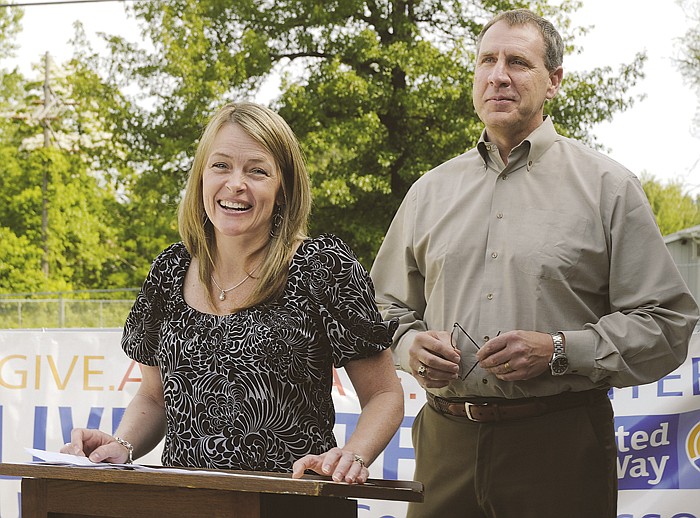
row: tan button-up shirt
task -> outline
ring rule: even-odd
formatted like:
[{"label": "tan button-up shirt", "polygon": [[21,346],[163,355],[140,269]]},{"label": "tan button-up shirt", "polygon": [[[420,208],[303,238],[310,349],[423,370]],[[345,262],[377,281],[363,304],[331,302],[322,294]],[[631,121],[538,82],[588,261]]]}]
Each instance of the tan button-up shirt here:
[{"label": "tan button-up shirt", "polygon": [[[429,330],[451,330],[457,321],[480,345],[498,333],[516,329],[564,333],[570,373],[556,378],[547,372],[532,380],[513,382],[501,381],[477,367],[469,376],[434,392],[445,397],[518,397],[539,396],[600,387],[637,385],[657,380],[684,362],[690,337],[698,316],[698,308],[670,256],[638,179],[618,163],[578,142],[558,135],[549,118],[511,153],[506,167],[494,145],[481,139],[477,147],[429,171],[412,186],[394,218],[371,271],[383,317],[401,319],[393,347],[396,366],[410,372],[407,350],[417,332]],[[475,363],[475,346],[459,332],[463,374]]]}]

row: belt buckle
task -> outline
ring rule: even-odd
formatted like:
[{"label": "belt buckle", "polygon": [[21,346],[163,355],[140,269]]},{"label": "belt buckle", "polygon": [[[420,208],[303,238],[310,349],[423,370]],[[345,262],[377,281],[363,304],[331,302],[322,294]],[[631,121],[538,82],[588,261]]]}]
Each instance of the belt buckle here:
[{"label": "belt buckle", "polygon": [[471,408],[474,407],[484,407],[488,405],[488,403],[476,404],[465,402],[464,404],[465,408],[466,416],[470,421],[477,422],[481,422],[472,416],[471,412]]}]

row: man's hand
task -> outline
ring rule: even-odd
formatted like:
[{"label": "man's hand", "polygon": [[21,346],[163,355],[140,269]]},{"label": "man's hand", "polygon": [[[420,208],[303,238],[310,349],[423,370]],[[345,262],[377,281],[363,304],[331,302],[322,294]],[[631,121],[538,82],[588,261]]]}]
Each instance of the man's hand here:
[{"label": "man's hand", "polygon": [[479,362],[480,367],[504,381],[514,381],[531,379],[546,371],[553,354],[553,341],[550,334],[530,331],[514,330],[492,338],[477,352],[476,357]]},{"label": "man's hand", "polygon": [[424,388],[441,388],[446,386],[452,381],[458,378],[460,366],[460,353],[451,346],[450,339],[450,333],[446,331],[428,331],[417,334],[409,349],[409,363],[413,375]]}]

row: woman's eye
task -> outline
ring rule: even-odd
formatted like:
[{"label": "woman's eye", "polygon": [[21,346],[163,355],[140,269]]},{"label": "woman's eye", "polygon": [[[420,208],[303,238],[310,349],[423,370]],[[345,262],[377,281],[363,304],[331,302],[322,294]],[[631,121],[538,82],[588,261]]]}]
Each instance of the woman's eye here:
[{"label": "woman's eye", "polygon": [[219,162],[215,163],[213,163],[211,167],[215,169],[223,169],[227,167],[225,163]]},{"label": "woman's eye", "polygon": [[258,168],[255,168],[251,170],[252,173],[256,175],[260,175],[269,176],[268,172],[266,170]]}]

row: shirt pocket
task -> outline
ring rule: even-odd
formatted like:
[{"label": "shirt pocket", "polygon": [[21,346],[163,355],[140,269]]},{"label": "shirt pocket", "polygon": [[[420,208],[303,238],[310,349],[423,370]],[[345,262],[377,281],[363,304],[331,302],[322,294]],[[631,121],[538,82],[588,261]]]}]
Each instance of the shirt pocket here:
[{"label": "shirt pocket", "polygon": [[543,279],[560,280],[566,280],[578,263],[586,243],[589,226],[588,220],[573,214],[541,209],[525,209],[524,213],[516,226],[514,242],[515,246],[513,253],[516,266],[523,273]]}]

